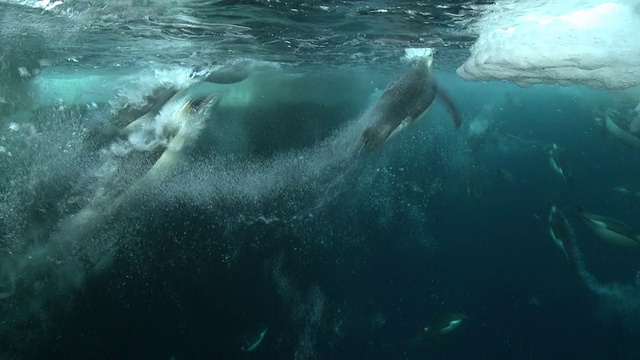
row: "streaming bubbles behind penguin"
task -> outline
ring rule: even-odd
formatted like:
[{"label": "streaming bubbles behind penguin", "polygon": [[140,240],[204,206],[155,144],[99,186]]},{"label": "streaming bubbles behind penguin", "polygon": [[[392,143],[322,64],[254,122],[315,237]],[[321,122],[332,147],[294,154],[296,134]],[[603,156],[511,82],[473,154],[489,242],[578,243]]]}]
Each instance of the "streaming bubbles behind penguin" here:
[{"label": "streaming bubbles behind penguin", "polygon": [[[90,203],[104,179],[104,154],[87,150],[83,143],[87,117],[104,115],[85,106],[56,106],[37,110],[29,121],[12,122],[3,140],[4,158],[2,164],[0,218],[2,222],[2,262],[0,268],[0,310],[2,314],[1,333],[8,331],[35,314],[41,313],[49,302],[64,303],[90,274],[107,270],[117,250],[134,251],[136,245],[129,236],[135,236],[133,229],[141,227],[154,210],[180,203],[211,211],[213,221],[231,227],[260,222],[287,222],[303,215],[309,189],[331,187],[349,167],[357,126],[353,126],[312,149],[283,154],[267,160],[256,161],[209,157],[202,161],[190,159],[176,168],[172,175],[136,194],[135,201],[143,205],[137,213],[112,219],[95,231],[67,227],[67,219]],[[130,184],[142,172],[137,169],[148,165],[140,161],[128,165],[126,171],[118,171],[116,176],[128,178]]]},{"label": "streaming bubbles behind penguin", "polygon": [[0,167],[0,327],[0,335],[22,326],[39,331],[55,309],[66,307],[77,290],[82,289],[86,279],[103,273],[109,269],[121,249],[131,250],[131,239],[136,237],[135,229],[141,227],[140,216],[130,216],[132,208],[125,207],[120,211],[102,213],[103,200],[122,192],[150,168],[150,162],[144,152],[128,158],[118,157],[109,149],[95,149],[88,145],[88,130],[95,122],[102,122],[112,116],[112,109],[108,104],[70,105],[57,104],[36,109],[32,111],[5,115],[1,141],[2,147]]},{"label": "streaming bubbles behind penguin", "polygon": [[[228,252],[217,256],[227,260],[246,246],[251,246],[252,239],[237,240],[236,231],[253,225],[284,227],[295,234],[299,247],[342,245],[361,246],[398,217],[407,223],[407,234],[395,234],[400,242],[422,238],[429,243],[427,203],[431,191],[427,188],[434,179],[429,177],[433,156],[447,158],[446,140],[438,140],[448,122],[438,121],[435,134],[426,122],[397,139],[382,151],[367,157],[355,157],[355,145],[367,122],[366,111],[340,126],[327,138],[303,149],[287,150],[267,158],[239,157],[227,154],[218,154],[205,147],[195,149],[162,179],[139,190],[125,210],[96,229],[69,229],[65,220],[86,206],[96,195],[96,189],[104,184],[105,153],[87,150],[85,143],[87,122],[102,120],[113,109],[81,105],[47,107],[36,111],[31,121],[22,121],[7,134],[3,144],[11,154],[2,164],[0,218],[2,222],[2,259],[0,269],[0,312],[3,320],[0,324],[0,334],[9,331],[35,315],[46,317],[50,303],[67,304],[76,290],[81,289],[86,279],[109,270],[115,258],[122,257],[143,272],[148,265],[139,255],[139,245],[150,247],[142,235],[156,223],[168,219],[166,215],[184,209],[220,230],[213,233],[220,250]],[[310,318],[331,316],[331,309],[326,308],[322,289],[318,284],[307,289],[279,290],[281,297],[307,335],[300,339],[299,353],[313,352],[315,320],[304,320],[295,313],[308,311]],[[117,176],[126,183],[131,184],[149,166],[142,158],[126,165],[126,171],[117,171]],[[308,293],[309,300],[289,300],[304,293]],[[215,127],[218,119],[214,113],[207,126]],[[287,276],[284,269],[273,273],[275,278]],[[417,165],[413,163],[416,158],[425,160]]]},{"label": "streaming bubbles behind penguin", "polygon": [[[300,236],[309,240],[323,238],[323,218],[338,207],[343,209],[345,221],[352,222],[358,217],[362,207],[375,207],[383,222],[390,223],[393,216],[405,216],[404,210],[399,212],[397,207],[414,206],[408,217],[424,223],[424,199],[429,196],[428,183],[437,179],[430,179],[429,167],[438,162],[433,156],[442,159],[448,157],[455,146],[446,143],[450,140],[448,116],[441,108],[434,118],[448,121],[436,121],[437,125],[421,124],[416,134],[403,134],[402,139],[396,139],[389,147],[370,156],[360,157],[355,152],[359,137],[368,122],[366,110],[341,126],[325,139],[302,149],[286,150],[267,158],[236,156],[212,152],[208,149],[197,149],[195,153],[204,152],[205,156],[194,156],[176,166],[169,179],[146,189],[147,196],[166,204],[183,203],[209,212],[211,218],[227,227],[278,223],[292,226]],[[215,129],[217,120],[215,114],[208,126]],[[330,216],[332,221],[343,221],[335,216]],[[337,194],[345,194],[339,200],[335,200]],[[415,165],[416,158],[425,160]],[[342,206],[330,206],[337,201]],[[439,139],[444,133],[445,139]],[[435,133],[429,134],[435,128]]]},{"label": "streaming bubbles behind penguin", "polygon": [[91,264],[98,262],[114,243],[114,238],[107,239],[108,231],[98,236],[76,236],[61,219],[67,218],[85,206],[95,190],[93,175],[99,166],[99,155],[85,152],[82,142],[84,128],[82,122],[88,114],[88,108],[84,106],[60,107],[56,106],[38,109],[31,118],[17,122],[9,122],[2,138],[4,147],[3,160],[0,164],[0,216],[2,249],[0,271],[0,312],[1,316],[0,333],[4,333],[33,315],[43,314],[45,305],[54,300],[61,305],[83,283]]}]

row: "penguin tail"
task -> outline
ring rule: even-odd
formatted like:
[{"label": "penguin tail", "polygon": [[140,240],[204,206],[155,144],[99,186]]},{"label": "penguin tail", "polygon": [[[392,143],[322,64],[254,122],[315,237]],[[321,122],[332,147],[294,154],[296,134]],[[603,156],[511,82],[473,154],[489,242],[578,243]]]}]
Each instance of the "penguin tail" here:
[{"label": "penguin tail", "polygon": [[462,116],[457,106],[448,93],[438,86],[437,92],[438,96],[447,108],[451,115],[453,119],[454,125],[456,129],[459,129],[462,123]]}]

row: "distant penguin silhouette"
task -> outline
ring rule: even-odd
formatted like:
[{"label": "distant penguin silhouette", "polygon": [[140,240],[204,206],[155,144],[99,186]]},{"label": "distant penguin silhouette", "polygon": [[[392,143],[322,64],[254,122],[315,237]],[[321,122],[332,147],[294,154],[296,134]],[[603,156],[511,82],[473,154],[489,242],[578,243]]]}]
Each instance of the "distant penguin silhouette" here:
[{"label": "distant penguin silhouette", "polygon": [[217,67],[209,71],[204,78],[203,81],[217,84],[232,84],[240,82],[244,80],[249,76],[253,69],[253,63],[248,60],[241,60],[233,63]]}]

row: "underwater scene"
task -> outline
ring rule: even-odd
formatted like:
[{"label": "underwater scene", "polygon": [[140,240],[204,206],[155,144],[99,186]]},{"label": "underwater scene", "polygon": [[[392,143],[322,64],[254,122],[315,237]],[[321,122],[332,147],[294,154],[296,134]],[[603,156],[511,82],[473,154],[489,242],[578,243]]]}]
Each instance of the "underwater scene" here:
[{"label": "underwater scene", "polygon": [[447,1],[335,0],[0,0],[0,359],[640,359],[640,92],[640,4],[635,0],[451,0]]}]

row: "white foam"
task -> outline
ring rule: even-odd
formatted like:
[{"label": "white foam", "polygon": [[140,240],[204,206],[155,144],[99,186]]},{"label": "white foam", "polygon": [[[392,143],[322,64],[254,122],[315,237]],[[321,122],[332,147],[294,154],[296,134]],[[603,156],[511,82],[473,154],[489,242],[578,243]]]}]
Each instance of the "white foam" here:
[{"label": "white foam", "polygon": [[430,67],[432,63],[435,50],[431,48],[405,48],[405,54],[402,60],[409,62],[419,62],[423,63],[428,67]]},{"label": "white foam", "polygon": [[16,4],[29,7],[42,9],[48,11],[52,10],[57,7],[63,4],[63,1],[58,0],[54,1],[50,0],[5,0],[4,2],[11,4]]},{"label": "white foam", "polygon": [[156,116],[148,118],[143,118],[142,123],[129,134],[126,139],[121,139],[116,141],[110,145],[110,149],[113,155],[118,156],[123,156],[128,154],[132,151],[139,151],[141,152],[154,151],[161,147],[166,147],[170,143],[172,138],[171,134],[175,134],[179,129],[183,128],[186,133],[199,133],[203,126],[202,121],[185,121],[185,117],[184,112],[189,110],[184,108],[188,105],[189,98],[182,92],[177,94],[167,102]]},{"label": "white foam", "polygon": [[36,1],[34,4],[35,7],[39,7],[44,9],[46,10],[50,10],[56,7],[57,6],[62,4],[62,1],[53,1],[53,2],[50,0],[43,0],[41,1]]},{"label": "white foam", "polygon": [[467,80],[507,80],[523,86],[539,83],[558,84],[583,84],[591,87],[613,89],[622,89],[640,85],[640,43],[636,39],[640,29],[640,6],[632,0],[614,0],[607,2],[592,0],[570,0],[559,2],[552,2],[540,0],[501,1],[488,8],[475,26],[475,31],[480,35],[470,50],[470,56],[457,71],[458,75]]}]

